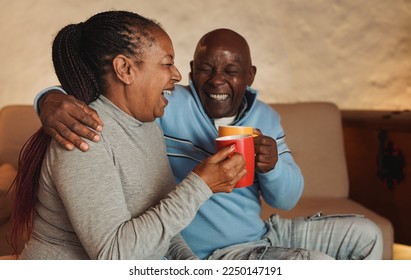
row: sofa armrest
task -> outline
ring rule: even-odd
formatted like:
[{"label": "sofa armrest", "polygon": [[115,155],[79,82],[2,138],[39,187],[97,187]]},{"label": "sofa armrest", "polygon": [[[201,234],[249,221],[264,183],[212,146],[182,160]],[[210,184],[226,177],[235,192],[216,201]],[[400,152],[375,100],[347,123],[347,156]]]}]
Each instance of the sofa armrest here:
[{"label": "sofa armrest", "polygon": [[9,219],[13,196],[13,192],[9,190],[12,183],[17,173],[15,169],[12,165],[8,164],[2,164],[0,167],[0,225],[6,223]]},{"label": "sofa armrest", "polygon": [[2,108],[0,112],[0,164],[9,163],[16,168],[17,167],[20,151],[23,145],[32,134],[41,126],[40,121],[32,106],[30,105],[11,105]]}]

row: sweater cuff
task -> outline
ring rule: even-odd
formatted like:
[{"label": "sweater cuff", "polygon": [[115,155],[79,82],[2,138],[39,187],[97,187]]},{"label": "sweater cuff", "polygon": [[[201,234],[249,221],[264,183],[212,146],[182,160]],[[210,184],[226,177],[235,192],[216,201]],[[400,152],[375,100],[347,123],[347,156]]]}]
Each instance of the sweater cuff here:
[{"label": "sweater cuff", "polygon": [[210,198],[213,194],[213,193],[209,187],[203,180],[202,178],[195,173],[191,171],[186,177],[184,180],[185,181],[193,187],[200,196],[198,197],[204,201]]},{"label": "sweater cuff", "polygon": [[38,93],[35,97],[33,102],[33,106],[38,116],[40,113],[38,105],[39,100],[47,93],[52,90],[57,90],[65,94],[68,94],[60,87],[62,86],[53,86],[44,89]]},{"label": "sweater cuff", "polygon": [[279,158],[274,168],[271,170],[267,172],[263,173],[256,171],[258,172],[256,172],[259,178],[264,178],[268,177],[273,178],[272,176],[277,176],[281,175],[282,163],[281,159]]}]

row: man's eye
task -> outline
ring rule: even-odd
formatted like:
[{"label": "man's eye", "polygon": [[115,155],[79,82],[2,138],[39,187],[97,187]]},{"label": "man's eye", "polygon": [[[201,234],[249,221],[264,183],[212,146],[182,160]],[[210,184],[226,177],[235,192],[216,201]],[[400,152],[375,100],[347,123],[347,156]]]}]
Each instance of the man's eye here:
[{"label": "man's eye", "polygon": [[229,67],[225,69],[225,73],[228,75],[233,76],[238,74],[239,73],[239,69],[235,67]]},{"label": "man's eye", "polygon": [[234,76],[238,74],[238,71],[228,70],[230,71],[226,71],[227,74],[231,76]]}]

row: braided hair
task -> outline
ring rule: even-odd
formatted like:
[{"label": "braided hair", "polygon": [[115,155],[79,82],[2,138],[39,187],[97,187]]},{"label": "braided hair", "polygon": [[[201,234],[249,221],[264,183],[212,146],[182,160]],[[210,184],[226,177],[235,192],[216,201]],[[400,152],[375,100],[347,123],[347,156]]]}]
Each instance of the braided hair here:
[{"label": "braided hair", "polygon": [[81,100],[88,104],[105,91],[105,86],[104,77],[111,68],[111,62],[116,55],[121,54],[134,58],[137,64],[142,64],[142,57],[144,46],[155,44],[155,38],[152,34],[152,29],[160,26],[154,22],[134,13],[121,11],[112,11],[98,14],[83,23],[69,25],[63,28],[57,35],[53,44],[52,57],[55,70],[61,84],[66,91],[72,93],[76,98]]},{"label": "braided hair", "polygon": [[[137,65],[141,65],[143,61],[143,53],[145,48],[155,44],[155,37],[152,32],[157,29],[162,29],[158,23],[135,13],[124,11],[108,11],[94,15],[83,23],[68,25],[60,30],[54,40],[52,48],[52,59],[56,74],[65,91],[87,104],[97,99],[100,94],[105,94],[107,89],[105,78],[112,68],[111,63],[115,55],[122,54],[133,59]],[[19,166],[17,174],[11,187],[15,193],[14,202],[12,207],[10,241],[14,255],[18,256],[19,250],[18,245],[20,239],[31,234],[42,163],[51,139],[41,127],[36,133],[32,135],[24,145],[19,156]]]}]

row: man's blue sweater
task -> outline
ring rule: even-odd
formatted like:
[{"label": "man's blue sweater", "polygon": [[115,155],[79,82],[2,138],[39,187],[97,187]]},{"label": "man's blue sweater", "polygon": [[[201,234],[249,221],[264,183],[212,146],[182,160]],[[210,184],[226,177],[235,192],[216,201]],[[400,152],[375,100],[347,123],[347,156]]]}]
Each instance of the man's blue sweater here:
[{"label": "man's blue sweater", "polygon": [[[292,209],[300,198],[303,188],[303,178],[299,168],[294,161],[285,142],[285,135],[280,123],[280,115],[270,107],[257,99],[257,93],[253,88],[248,88],[243,101],[243,108],[232,125],[249,126],[260,129],[263,134],[276,140],[278,148],[279,159],[274,169],[266,173],[256,173],[254,184],[249,187],[236,189],[231,193],[221,193],[215,194],[201,206],[195,218],[187,228],[183,230],[182,235],[195,254],[204,259],[215,250],[234,244],[258,240],[265,234],[267,230],[264,222],[260,216],[261,211],[260,196],[272,207],[283,209]],[[213,121],[208,117],[194,88],[191,83],[186,87],[177,85],[172,95],[167,97],[169,102],[163,117],[157,120],[163,129],[166,140],[168,156],[177,182],[181,181],[200,162],[215,152],[215,145],[214,141],[218,133]]]}]

